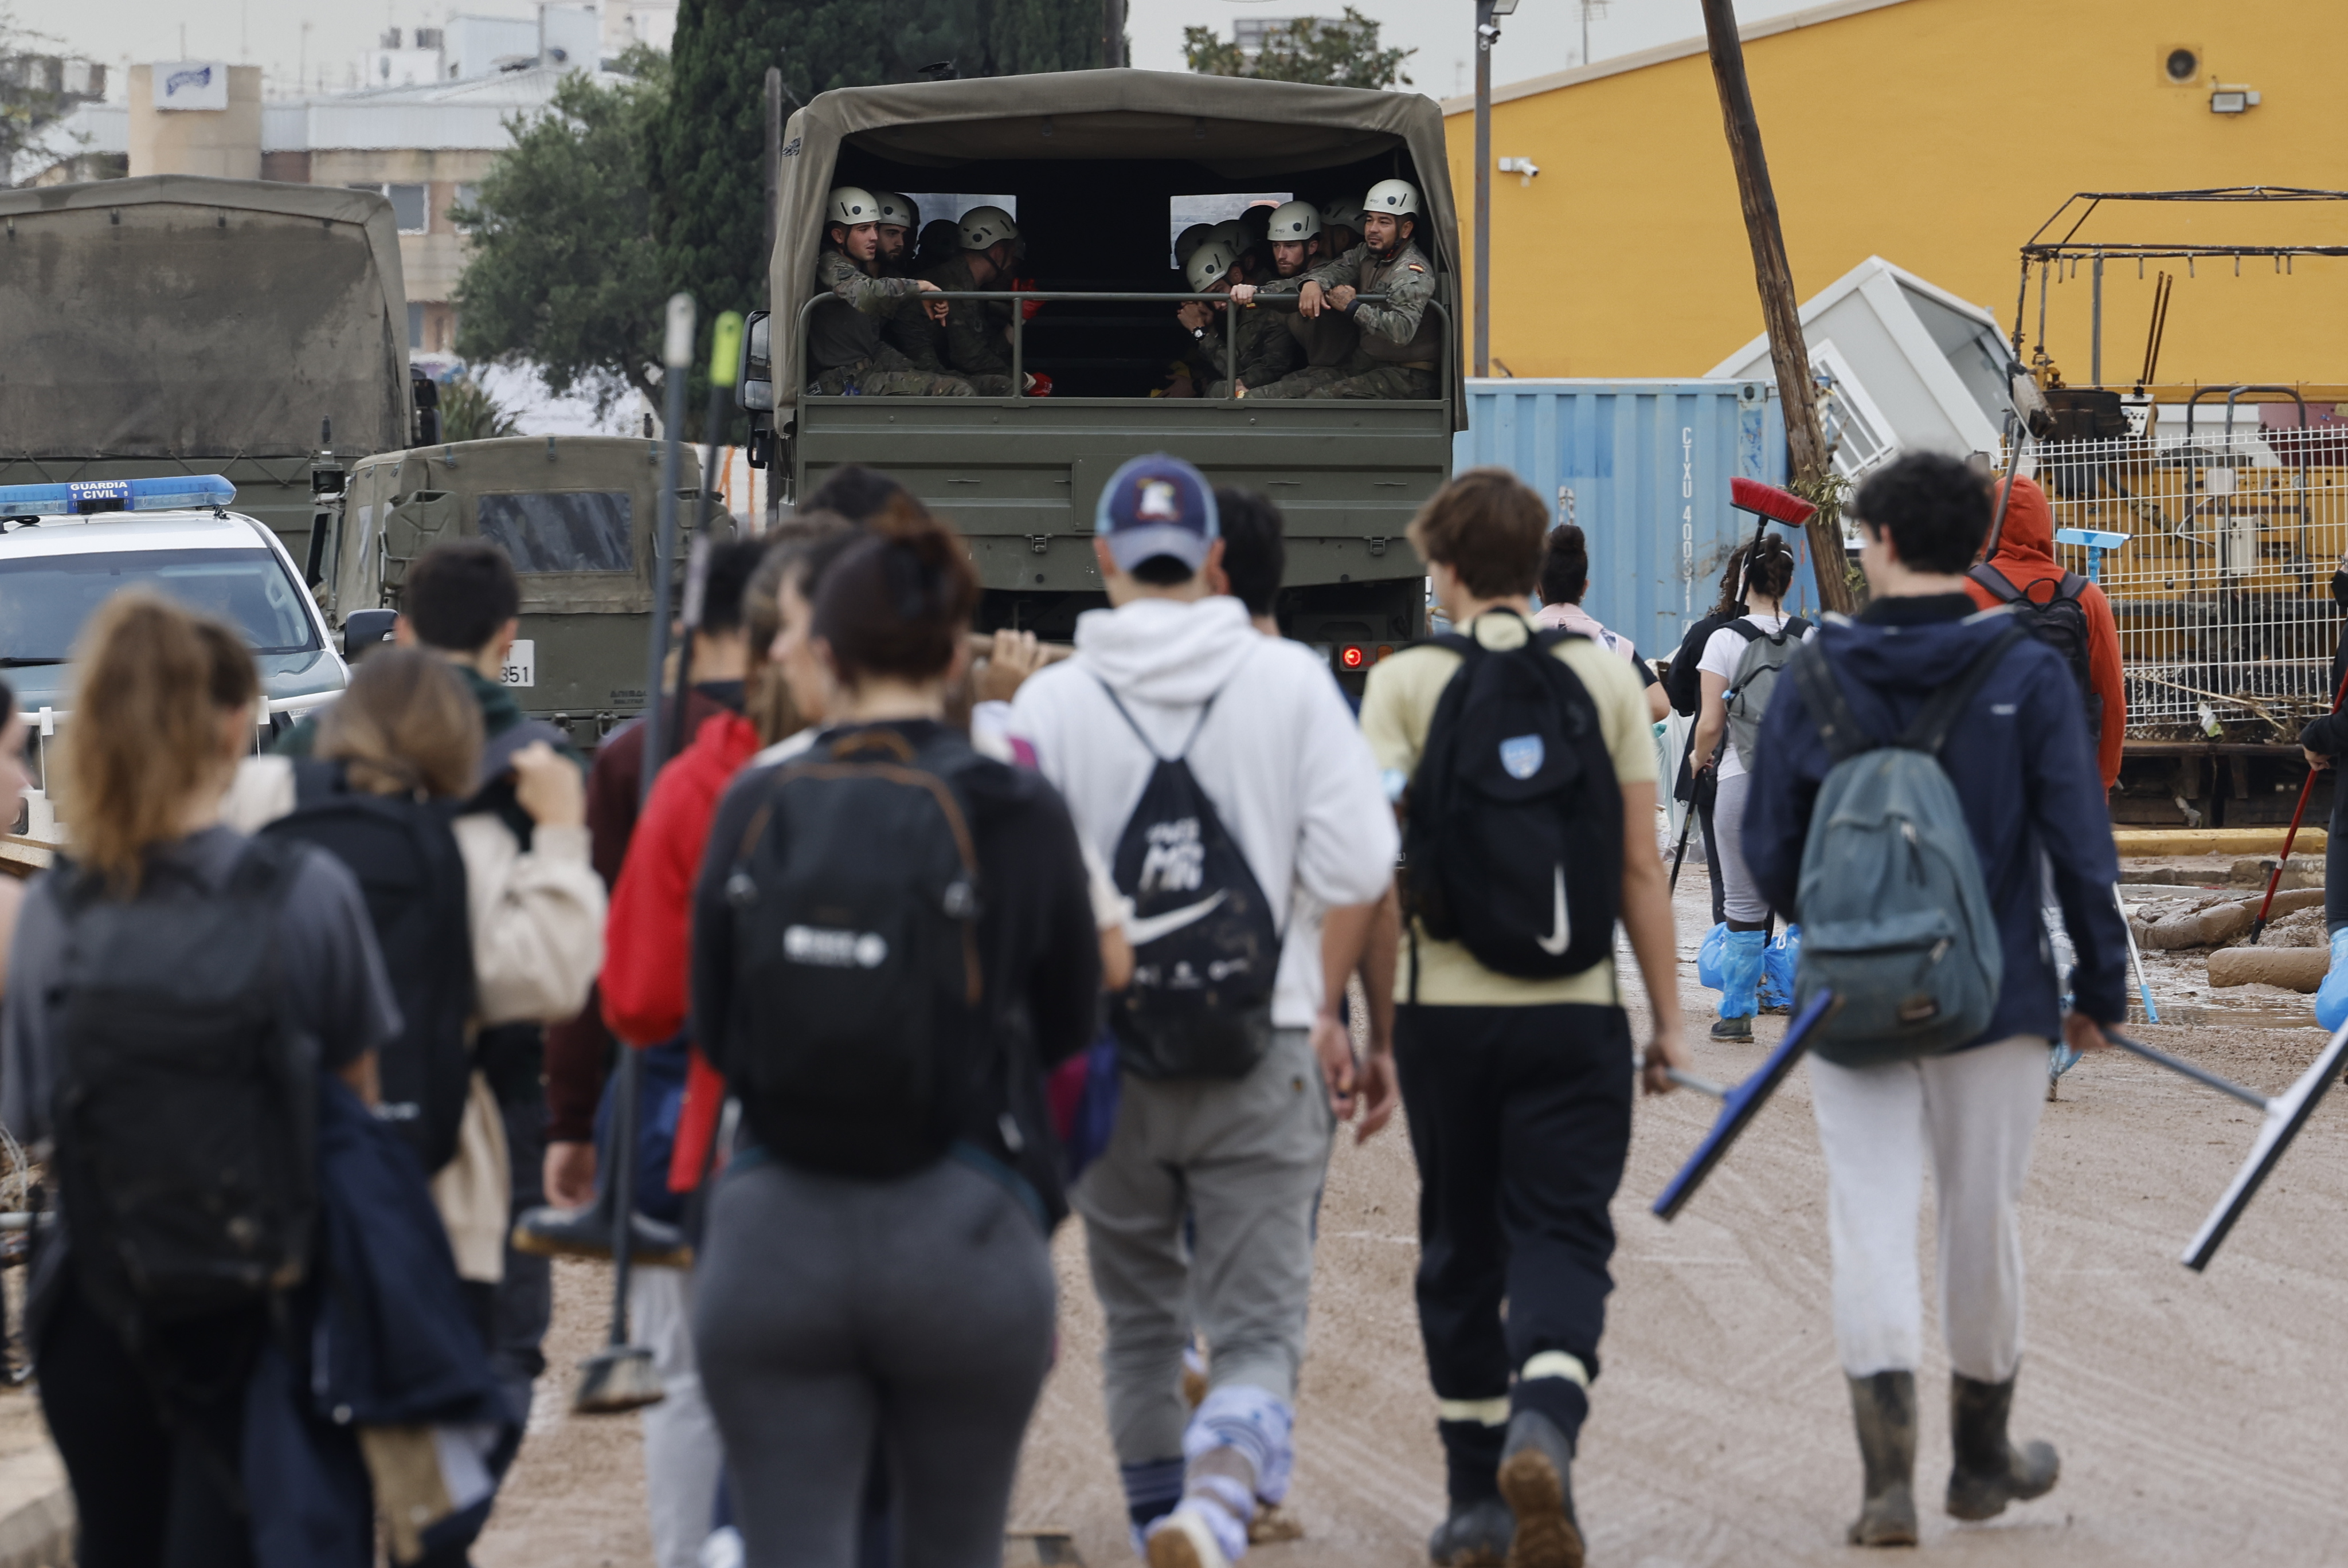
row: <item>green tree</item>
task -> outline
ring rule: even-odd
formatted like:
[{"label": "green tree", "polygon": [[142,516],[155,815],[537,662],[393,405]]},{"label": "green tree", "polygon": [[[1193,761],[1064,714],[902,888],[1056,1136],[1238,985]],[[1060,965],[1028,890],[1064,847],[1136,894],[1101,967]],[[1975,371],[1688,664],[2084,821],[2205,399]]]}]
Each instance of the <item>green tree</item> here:
[{"label": "green tree", "polygon": [[1380,47],[1380,25],[1346,5],[1339,20],[1301,16],[1266,34],[1259,49],[1251,55],[1235,41],[1223,41],[1210,27],[1190,26],[1184,28],[1185,56],[1189,68],[1195,73],[1377,89],[1413,85],[1402,67],[1416,49]]},{"label": "green tree", "polygon": [[481,179],[474,204],[451,214],[470,242],[470,255],[456,292],[459,354],[477,363],[518,359],[533,363],[549,391],[559,395],[582,390],[604,413],[629,385],[656,396],[648,370],[657,360],[658,323],[670,285],[653,240],[645,163],[652,128],[668,95],[667,56],[639,47],[621,62],[627,79],[607,85],[584,73],[564,77],[549,110],[509,118],[513,142]]},{"label": "green tree", "polygon": [[762,118],[765,69],[779,65],[791,100],[802,104],[824,90],[922,78],[926,67],[944,63],[963,78],[1086,68],[1099,64],[1102,7],[1093,0],[682,0],[673,46],[674,96],[653,130],[649,159],[654,224],[670,285],[693,294],[705,323],[720,311],[765,308],[767,293]]}]

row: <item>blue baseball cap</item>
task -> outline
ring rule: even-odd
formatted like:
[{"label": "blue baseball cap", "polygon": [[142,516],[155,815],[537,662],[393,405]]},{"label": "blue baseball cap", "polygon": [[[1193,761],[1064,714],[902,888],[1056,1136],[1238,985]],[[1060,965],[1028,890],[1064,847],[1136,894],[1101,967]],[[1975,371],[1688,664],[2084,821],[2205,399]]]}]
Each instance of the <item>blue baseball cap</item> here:
[{"label": "blue baseball cap", "polygon": [[1158,556],[1173,556],[1194,572],[1205,563],[1210,548],[1220,533],[1219,513],[1211,487],[1200,471],[1183,460],[1160,453],[1128,460],[1113,474],[1100,496],[1095,518],[1096,534],[1107,540],[1117,568],[1128,572],[1143,561]]}]

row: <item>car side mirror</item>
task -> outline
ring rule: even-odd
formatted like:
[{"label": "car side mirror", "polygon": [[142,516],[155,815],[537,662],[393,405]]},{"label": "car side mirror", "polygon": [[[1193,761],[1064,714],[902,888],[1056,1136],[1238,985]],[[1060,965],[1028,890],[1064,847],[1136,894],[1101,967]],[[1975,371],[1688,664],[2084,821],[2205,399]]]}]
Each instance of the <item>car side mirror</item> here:
[{"label": "car side mirror", "polygon": [[770,312],[751,312],[746,323],[745,344],[740,376],[736,391],[737,406],[751,412],[771,412],[776,405],[772,378],[771,356]]},{"label": "car side mirror", "polygon": [[345,620],[343,631],[344,655],[346,661],[355,662],[373,648],[392,641],[399,613],[387,608],[354,610]]}]

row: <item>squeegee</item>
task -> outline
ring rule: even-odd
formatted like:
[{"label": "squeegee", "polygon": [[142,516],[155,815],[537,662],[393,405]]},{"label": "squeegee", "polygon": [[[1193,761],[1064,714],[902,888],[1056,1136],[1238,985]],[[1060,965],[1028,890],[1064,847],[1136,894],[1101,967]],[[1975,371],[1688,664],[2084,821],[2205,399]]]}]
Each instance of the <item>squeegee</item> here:
[{"label": "squeegee", "polygon": [[1652,1205],[1652,1213],[1667,1222],[1675,1217],[1776,1091],[1807,1048],[1808,1032],[1837,1006],[1834,994],[1821,990],[1794,1020],[1774,1051],[1752,1075],[1734,1086],[1722,1086],[1674,1069],[1666,1074],[1673,1083],[1722,1102],[1714,1125],[1697,1149]]},{"label": "squeegee", "polygon": [[2339,1073],[2343,1050],[2348,1050],[2348,1026],[2343,1026],[2314,1061],[2286,1091],[2270,1098],[2193,1064],[2106,1029],[2104,1034],[2114,1045],[2250,1106],[2261,1113],[2262,1122],[2251,1151],[2232,1182],[2180,1256],[2180,1262],[2198,1272],[2204,1270]]}]

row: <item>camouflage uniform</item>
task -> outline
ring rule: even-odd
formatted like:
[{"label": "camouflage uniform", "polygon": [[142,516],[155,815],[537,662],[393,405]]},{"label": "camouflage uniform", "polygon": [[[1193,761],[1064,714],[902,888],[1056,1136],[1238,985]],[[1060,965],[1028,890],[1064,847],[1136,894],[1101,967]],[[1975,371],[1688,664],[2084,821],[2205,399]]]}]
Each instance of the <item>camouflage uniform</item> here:
[{"label": "camouflage uniform", "polygon": [[1275,280],[1262,286],[1267,292],[1299,292],[1306,281],[1319,283],[1324,291],[1351,284],[1361,293],[1385,293],[1385,304],[1357,303],[1349,313],[1359,336],[1357,353],[1341,365],[1311,367],[1251,395],[1326,398],[1431,399],[1440,395],[1440,356],[1445,351],[1439,321],[1430,318],[1426,308],[1437,293],[1432,265],[1413,241],[1405,241],[1392,257],[1380,261],[1361,243],[1339,258],[1292,278]]},{"label": "camouflage uniform", "polygon": [[[1299,346],[1279,314],[1271,311],[1241,309],[1237,322],[1234,365],[1237,382],[1252,396],[1260,386],[1275,383],[1297,365],[1301,356]],[[1219,313],[1202,339],[1195,339],[1187,358],[1196,382],[1206,388],[1206,396],[1219,399],[1230,395],[1230,384],[1221,377],[1225,365],[1225,323]]]},{"label": "camouflage uniform", "polygon": [[919,364],[881,339],[881,322],[902,297],[919,293],[916,279],[870,275],[841,251],[829,248],[820,252],[817,265],[817,286],[834,296],[820,302],[809,315],[808,357],[815,370],[808,391],[827,395],[971,396],[974,392],[966,381]]},{"label": "camouflage uniform", "polygon": [[[931,346],[930,363],[966,381],[979,396],[1008,397],[1013,395],[1010,344],[1004,332],[1009,322],[1008,308],[998,302],[950,302],[948,319],[942,329],[924,321],[926,341]],[[971,272],[966,251],[927,271],[923,278],[949,294],[976,292],[980,287]],[[901,306],[891,337],[901,348],[918,339],[906,321],[911,305]]]}]

